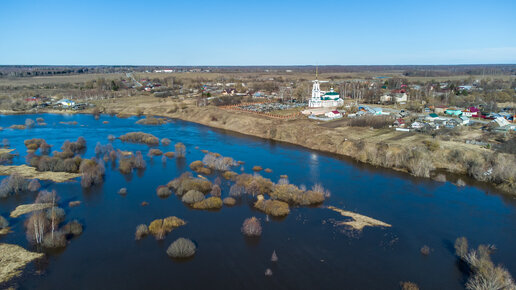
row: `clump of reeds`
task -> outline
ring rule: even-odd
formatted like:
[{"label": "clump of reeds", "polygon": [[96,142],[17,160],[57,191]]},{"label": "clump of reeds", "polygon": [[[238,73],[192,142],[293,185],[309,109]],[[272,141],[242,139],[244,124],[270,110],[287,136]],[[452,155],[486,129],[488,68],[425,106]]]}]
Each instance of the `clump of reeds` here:
[{"label": "clump of reeds", "polygon": [[416,283],[408,281],[403,281],[405,282],[400,282],[400,286],[402,290],[419,290],[419,288]]},{"label": "clump of reeds", "polygon": [[429,246],[425,245],[420,249],[420,253],[423,255],[427,256],[429,255],[431,250]]},{"label": "clump of reeds", "polygon": [[167,255],[173,258],[187,258],[191,257],[195,254],[196,250],[196,246],[195,245],[191,240],[183,238],[179,238],[171,244],[167,249]]},{"label": "clump of reeds", "polygon": [[211,170],[210,169],[205,167],[205,165],[202,161],[198,160],[197,161],[193,161],[189,166],[193,171],[198,173],[207,175],[211,174]]},{"label": "clump of reeds", "polygon": [[81,203],[81,201],[70,201],[68,205],[70,206],[68,207],[75,207],[80,205]]},{"label": "clump of reeds", "polygon": [[151,149],[150,149],[148,153],[148,156],[152,157],[155,156],[160,156],[164,153],[159,149],[155,148]]},{"label": "clump of reeds", "polygon": [[149,116],[149,117],[144,118],[137,121],[136,120],[136,124],[151,125],[161,125],[166,123],[166,119],[162,118],[158,118]]},{"label": "clump of reeds", "polygon": [[206,194],[210,192],[212,188],[212,184],[210,181],[198,178],[193,178],[190,173],[183,173],[181,176],[169,182],[167,185],[170,188],[174,188],[177,195],[181,196],[187,192],[191,190],[196,190]]},{"label": "clump of reeds", "polygon": [[158,219],[151,222],[148,228],[150,234],[154,235],[156,239],[161,240],[159,239],[164,239],[165,235],[173,230],[173,229],[186,224],[183,220],[173,216],[163,219]]},{"label": "clump of reeds", "polygon": [[252,170],[258,172],[264,169],[260,166],[253,166]]},{"label": "clump of reeds", "polygon": [[224,157],[217,153],[210,153],[206,154],[202,161],[204,165],[209,168],[216,170],[223,171],[229,171],[232,166],[236,166],[238,164],[230,157]]},{"label": "clump of reeds", "polygon": [[175,154],[174,152],[165,152],[164,155],[165,156],[168,158],[173,158]]},{"label": "clump of reeds", "polygon": [[184,158],[186,154],[186,148],[184,144],[180,142],[179,142],[175,144],[175,156],[178,158]]},{"label": "clump of reeds", "polygon": [[120,188],[118,192],[118,194],[123,196],[127,195],[127,188],[123,187],[125,188]]},{"label": "clump of reeds", "polygon": [[236,172],[232,171],[225,171],[222,175],[225,179],[230,180],[234,180],[238,174]]},{"label": "clump of reeds", "polygon": [[251,217],[251,218],[246,219],[243,223],[241,230],[241,232],[245,235],[249,237],[257,237],[261,236],[262,232],[262,228],[259,220],[255,217]]},{"label": "clump of reeds", "polygon": [[168,138],[163,138],[161,139],[161,143],[163,146],[167,146],[171,144],[171,140]]}]

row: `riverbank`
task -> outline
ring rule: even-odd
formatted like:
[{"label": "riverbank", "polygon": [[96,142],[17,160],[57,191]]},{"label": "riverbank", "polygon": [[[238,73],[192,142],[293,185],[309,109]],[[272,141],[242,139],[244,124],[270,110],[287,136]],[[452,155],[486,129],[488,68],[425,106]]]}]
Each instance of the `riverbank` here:
[{"label": "riverbank", "polygon": [[[195,106],[194,101],[181,101],[144,97],[131,97],[129,98],[104,100],[96,103],[101,112],[121,115],[150,115],[173,118],[248,135],[297,145],[312,149],[349,157],[362,162],[406,172],[416,176],[436,179],[442,181],[444,176],[436,172],[446,172],[467,175],[477,180],[493,184],[499,189],[510,194],[516,194],[516,174],[514,169],[515,159],[513,155],[500,153],[476,145],[453,141],[437,140],[428,135],[405,132],[397,132],[390,129],[376,129],[361,127],[339,126],[306,119],[290,120],[278,120],[236,111],[227,111],[213,106],[201,107]],[[63,113],[63,111],[49,110],[48,113]],[[459,184],[463,183],[462,180],[450,180]]]}]

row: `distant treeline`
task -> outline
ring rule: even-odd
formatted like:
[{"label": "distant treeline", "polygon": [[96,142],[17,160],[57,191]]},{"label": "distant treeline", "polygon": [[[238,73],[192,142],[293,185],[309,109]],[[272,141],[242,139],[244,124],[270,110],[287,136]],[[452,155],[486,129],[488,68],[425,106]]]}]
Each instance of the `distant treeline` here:
[{"label": "distant treeline", "polygon": [[[151,72],[158,70],[171,69],[177,72],[206,72],[231,73],[276,72],[280,73],[293,72],[315,72],[315,66],[23,66],[0,66],[0,77],[22,77],[85,74],[104,73]],[[387,73],[392,72],[401,73],[407,76],[433,77],[459,75],[516,75],[516,64],[480,64],[476,65],[353,65],[347,66],[341,65],[323,66],[319,66],[320,71],[327,73],[357,73],[364,72]]]}]

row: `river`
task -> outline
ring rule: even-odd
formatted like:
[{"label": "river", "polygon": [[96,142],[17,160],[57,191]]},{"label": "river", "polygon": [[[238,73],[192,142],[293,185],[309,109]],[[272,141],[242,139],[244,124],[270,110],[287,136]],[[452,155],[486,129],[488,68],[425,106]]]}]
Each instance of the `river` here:
[{"label": "river", "polygon": [[[232,133],[192,123],[176,120],[160,126],[138,125],[135,117],[125,119],[103,115],[96,121],[92,115],[69,115],[44,114],[0,116],[0,139],[7,139],[20,155],[13,160],[13,164],[24,164],[26,151],[22,141],[32,138],[44,138],[57,151],[65,140],[75,141],[81,135],[87,140],[87,149],[83,157],[93,157],[96,143],[108,144],[108,134],[118,136],[133,131],[141,131],[172,140],[172,145],[158,147],[164,152],[173,150],[173,143],[182,142],[187,146],[186,160],[173,158],[162,164],[161,157],[149,158],[147,145],[124,143],[117,139],[112,144],[117,149],[134,151],[141,150],[147,162],[147,169],[141,174],[123,175],[107,163],[104,184],[84,190],[77,181],[62,183],[42,182],[43,189],[55,189],[60,197],[59,205],[66,210],[66,221],[77,219],[85,226],[82,235],[72,239],[64,250],[48,251],[45,259],[29,265],[20,277],[8,283],[23,289],[163,289],[168,288],[191,289],[207,288],[244,289],[398,289],[400,281],[413,281],[423,289],[462,289],[467,277],[454,254],[453,243],[458,236],[466,236],[470,245],[493,244],[498,248],[492,255],[493,261],[504,265],[512,275],[516,274],[516,199],[498,193],[492,188],[470,182],[467,186],[459,187],[450,182],[445,183],[413,177],[407,174],[362,164],[344,158],[295,146]],[[331,197],[318,207],[291,207],[291,213],[284,219],[270,219],[252,207],[252,198],[245,198],[233,207],[224,207],[218,211],[201,211],[188,208],[175,195],[160,200],[155,189],[189,170],[188,164],[205,156],[196,147],[244,161],[243,172],[251,173],[254,165],[272,169],[272,173],[260,172],[264,176],[276,182],[282,174],[287,174],[291,183],[309,187],[318,182],[331,191]],[[186,220],[187,225],[174,230],[162,241],[157,241],[151,236],[136,242],[134,236],[136,225],[173,215]],[[350,231],[335,224],[347,218],[326,208],[329,204],[392,224],[391,228],[367,227],[361,232]],[[197,246],[195,258],[185,261],[171,260],[164,251],[177,237],[190,238]],[[29,250],[34,250],[25,237],[24,216],[10,220],[13,232],[0,238],[0,242],[17,244]],[[261,239],[250,241],[239,232],[243,220],[254,215],[261,220],[263,231]],[[36,194],[24,193],[0,200],[0,214],[6,217],[18,204],[33,202]],[[43,117],[48,125],[22,130],[6,129],[13,124],[24,124],[26,118]],[[229,181],[223,179],[222,198],[228,195]],[[429,256],[421,255],[420,250],[425,244],[431,248]],[[81,200],[81,206],[69,208],[68,201]],[[272,263],[269,258],[275,249],[280,261]],[[116,193],[123,186],[129,190],[125,197]],[[268,277],[263,274],[268,267],[274,274]],[[140,205],[143,200],[149,203],[145,208]],[[77,121],[77,125],[60,123]],[[213,181],[217,173],[207,177]],[[241,173],[240,165],[233,170]]]}]

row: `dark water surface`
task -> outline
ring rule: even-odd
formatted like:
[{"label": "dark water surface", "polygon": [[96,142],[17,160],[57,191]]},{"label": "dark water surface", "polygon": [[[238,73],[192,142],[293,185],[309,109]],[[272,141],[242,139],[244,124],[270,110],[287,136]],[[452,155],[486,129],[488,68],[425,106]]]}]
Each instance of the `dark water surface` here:
[{"label": "dark water surface", "polygon": [[[398,289],[400,281],[413,281],[423,289],[461,289],[466,279],[454,256],[453,243],[458,236],[466,236],[471,244],[488,243],[498,246],[492,261],[505,265],[512,274],[516,274],[516,199],[495,193],[489,187],[475,186],[458,187],[449,182],[440,183],[388,170],[375,168],[303,148],[230,133],[182,121],[174,121],[162,126],[135,125],[136,118],[120,119],[108,116],[96,120],[90,115],[45,115],[0,116],[0,126],[6,128],[13,124],[23,124],[26,118],[43,117],[48,125],[25,130],[4,129],[0,134],[1,139],[7,138],[20,155],[13,160],[15,164],[24,164],[26,154],[23,140],[31,138],[44,138],[57,151],[65,140],[76,140],[80,135],[86,139],[88,148],[83,156],[92,158],[97,141],[107,145],[109,133],[118,136],[133,131],[144,131],[160,138],[168,137],[173,141],[169,147],[159,146],[162,151],[173,151],[174,142],[183,142],[187,148],[186,160],[170,159],[164,165],[159,157],[147,158],[148,146],[114,141],[113,147],[124,150],[142,150],[148,165],[143,174],[122,175],[107,163],[104,184],[85,191],[77,181],[60,184],[43,182],[44,189],[55,189],[61,198],[59,203],[66,211],[66,220],[79,219],[85,227],[82,235],[71,240],[67,248],[61,251],[48,253],[47,259],[29,265],[22,276],[11,283],[22,289],[171,289]],[[267,221],[264,214],[253,209],[251,199],[241,201],[237,206],[216,211],[197,211],[185,207],[175,195],[163,200],[156,196],[155,189],[187,171],[189,162],[202,159],[203,155],[195,146],[243,161],[245,172],[250,173],[254,164],[273,169],[272,173],[261,173],[276,182],[281,174],[287,174],[292,183],[309,187],[316,183],[322,183],[333,195],[324,203],[355,212],[392,224],[392,228],[366,228],[360,233],[353,233],[334,226],[333,222],[347,219],[321,206],[316,208],[291,208],[291,213],[284,219]],[[162,241],[156,241],[151,235],[140,241],[133,240],[136,225],[173,215],[186,220],[188,224],[175,230]],[[181,262],[167,258],[166,249],[178,237],[191,238],[199,248],[193,259]],[[12,243],[34,250],[25,238],[24,217],[9,220],[14,232],[0,238],[1,243]],[[263,234],[258,241],[247,241],[240,232],[241,223],[252,215],[262,220]],[[25,193],[0,201],[0,214],[6,217],[18,204],[33,202],[35,194]],[[429,256],[421,255],[420,248],[427,244],[432,250]],[[129,188],[126,198],[116,194],[121,186]],[[80,207],[68,208],[68,201],[82,200]],[[228,195],[229,182],[223,179],[223,197]],[[274,249],[280,260],[275,264],[269,261]],[[273,277],[265,277],[264,272],[269,267],[273,272]],[[78,125],[66,125],[62,122],[77,121]],[[148,207],[139,206],[142,201],[150,202]],[[207,177],[213,181],[217,174]]]}]

